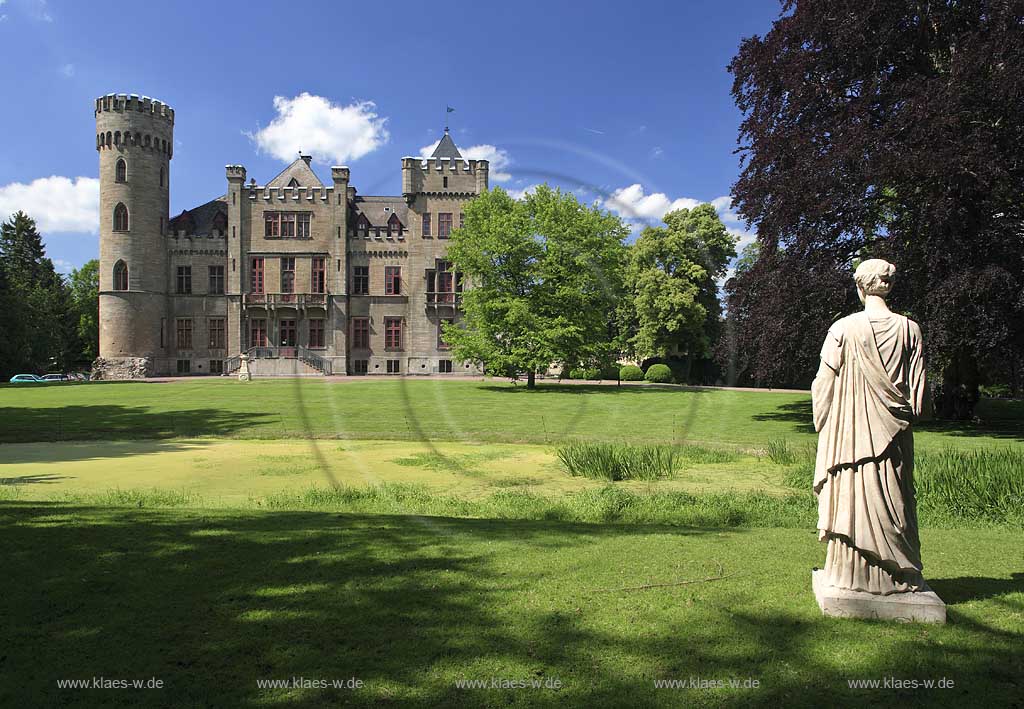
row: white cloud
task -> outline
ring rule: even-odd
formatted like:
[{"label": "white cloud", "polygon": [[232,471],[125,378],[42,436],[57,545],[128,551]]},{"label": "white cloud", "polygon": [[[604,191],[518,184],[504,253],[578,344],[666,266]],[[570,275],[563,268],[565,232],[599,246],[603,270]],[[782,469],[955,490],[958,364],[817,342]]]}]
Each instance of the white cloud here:
[{"label": "white cloud", "polygon": [[98,231],[99,180],[91,177],[79,177],[72,179],[60,175],[36,179],[27,184],[15,182],[0,187],[0,219],[5,219],[15,212],[21,210],[35,219],[41,232],[85,232],[94,233]]},{"label": "white cloud", "polygon": [[377,116],[375,103],[371,101],[360,101],[344,106],[332,103],[329,99],[305,92],[293,98],[276,96],[273,102],[277,115],[266,128],[247,134],[259,149],[283,161],[290,162],[297,158],[299,149],[310,155],[318,162],[340,164],[357,159],[375,150],[388,142],[390,135],[386,127],[387,118]]},{"label": "white cloud", "polygon": [[65,274],[70,274],[77,266],[72,262],[62,259],[53,259],[53,263],[57,272]]},{"label": "white cloud", "polygon": [[[512,178],[511,174],[505,171],[513,162],[507,151],[489,144],[483,144],[464,148],[459,147],[459,151],[465,160],[489,160],[489,178],[497,182],[506,182]],[[440,141],[436,141],[420,149],[420,156],[428,159],[438,145]]]},{"label": "white cloud", "polygon": [[531,184],[521,189],[511,188],[506,188],[507,193],[515,200],[521,200],[528,194],[533,192],[539,185],[537,184]]},{"label": "white cloud", "polygon": [[654,158],[658,158],[662,156],[664,152],[663,148],[659,146],[654,146],[651,151],[651,156]]},{"label": "white cloud", "polygon": [[663,193],[653,193],[649,195],[645,195],[643,187],[637,183],[626,187],[617,189],[604,202],[604,206],[610,210],[628,219],[641,219],[655,221],[660,221],[666,213],[682,208],[691,209],[701,204],[700,200],[685,197],[672,200]]},{"label": "white cloud", "polygon": [[70,78],[75,75],[75,67],[73,63],[68,63],[63,65],[59,68],[59,72],[65,77]]}]

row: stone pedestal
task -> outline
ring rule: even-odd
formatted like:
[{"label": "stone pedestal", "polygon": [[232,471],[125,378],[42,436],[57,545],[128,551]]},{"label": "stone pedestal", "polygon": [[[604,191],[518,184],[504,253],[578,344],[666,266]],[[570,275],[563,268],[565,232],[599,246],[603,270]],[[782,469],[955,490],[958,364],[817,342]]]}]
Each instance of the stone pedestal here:
[{"label": "stone pedestal", "polygon": [[946,605],[932,590],[882,595],[837,588],[826,584],[824,571],[816,568],[812,573],[812,584],[817,602],[822,611],[823,615],[835,617],[876,619],[900,622],[923,622],[944,624],[946,620]]},{"label": "stone pedestal", "polygon": [[249,355],[246,353],[242,353],[240,357],[240,367],[238,375],[238,380],[244,382],[251,381],[251,374],[249,366]]}]

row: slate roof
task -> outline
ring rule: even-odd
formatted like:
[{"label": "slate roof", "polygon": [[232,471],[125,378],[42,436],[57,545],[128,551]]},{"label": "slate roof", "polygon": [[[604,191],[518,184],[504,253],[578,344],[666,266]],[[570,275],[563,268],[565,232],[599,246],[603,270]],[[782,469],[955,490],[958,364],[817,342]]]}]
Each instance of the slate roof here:
[{"label": "slate roof", "polygon": [[434,158],[447,158],[462,159],[462,156],[449,134],[447,128],[444,134],[438,145],[430,157]]},{"label": "slate roof", "polygon": [[186,210],[177,216],[169,220],[169,232],[173,234],[178,231],[185,231],[187,235],[202,236],[210,236],[214,230],[215,221],[218,215],[223,215],[223,224],[226,229],[228,212],[227,195],[223,195],[217,198],[190,210]]},{"label": "slate roof", "polygon": [[300,156],[267,184],[267,187],[274,188],[287,187],[293,178],[297,181],[299,187],[322,187],[324,186],[310,166],[311,156]]},{"label": "slate roof", "polygon": [[392,214],[397,214],[398,218],[407,229],[410,225],[408,211],[408,205],[404,198],[399,196],[365,196],[357,195],[352,203],[352,207],[355,213],[355,219],[360,214],[364,214],[372,226],[386,226]]}]

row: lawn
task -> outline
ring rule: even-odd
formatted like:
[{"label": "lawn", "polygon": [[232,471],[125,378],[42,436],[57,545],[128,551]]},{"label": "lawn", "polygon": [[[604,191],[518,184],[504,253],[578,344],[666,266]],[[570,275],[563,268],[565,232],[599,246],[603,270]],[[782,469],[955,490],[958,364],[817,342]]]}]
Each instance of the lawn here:
[{"label": "lawn", "polygon": [[[807,394],[642,387],[542,385],[535,393],[500,381],[387,380],[383,381],[272,380],[249,383],[209,379],[169,383],[116,383],[0,389],[0,537],[4,544],[0,705],[352,706],[853,706],[898,703],[1015,705],[1024,690],[1024,520],[1011,514],[965,519],[925,504],[921,514],[925,575],[948,605],[949,625],[939,627],[850,621],[821,618],[810,589],[810,570],[825,558],[814,533],[815,503],[800,481],[800,466],[814,440]],[[569,440],[683,444],[716,456],[688,459],[670,479],[613,483],[571,476],[559,466],[555,449]],[[976,424],[922,426],[915,439],[926,457],[947,450],[1024,449],[1022,402],[985,401]],[[161,690],[58,689],[58,679],[162,679]],[[848,679],[954,681],[951,689],[849,689]],[[654,681],[754,682],[758,688],[656,689]],[[260,687],[260,681],[360,680],[360,688]],[[542,688],[459,689],[462,680],[540,683]],[[794,458],[787,463],[771,458],[783,440]]]},{"label": "lawn", "polygon": [[[808,529],[686,529],[652,526],[355,514],[105,508],[8,502],[0,506],[0,528],[6,547],[3,589],[5,622],[0,705],[125,704],[192,706],[390,705],[399,706],[852,706],[888,704],[1013,706],[1024,692],[1024,595],[1019,530],[924,530],[927,576],[949,605],[949,624],[941,627],[822,619],[810,591],[809,570],[821,562],[822,550]],[[58,690],[57,680],[98,678],[162,679],[163,690]],[[954,688],[908,691],[849,689],[847,680],[954,680]],[[360,679],[360,689],[260,689],[257,681],[296,678],[311,680]],[[654,680],[758,680],[758,689],[655,689]],[[560,682],[561,689],[458,689],[457,681],[495,679]],[[723,579],[631,591],[637,585]]]},{"label": "lawn", "polygon": [[[551,444],[571,439],[709,443],[763,448],[770,439],[787,438],[795,442],[814,442],[809,394],[700,389],[561,385],[542,383],[535,392],[500,380],[401,379],[340,382],[322,379],[258,380],[247,384],[225,379],[201,379],[170,383],[99,383],[21,388],[0,386],[0,443],[74,440],[159,439],[185,437],[215,437],[281,439],[318,437],[411,440],[439,440]],[[971,447],[1024,443],[1024,402],[986,401],[979,407],[980,424],[927,424],[919,427],[918,445]]]}]

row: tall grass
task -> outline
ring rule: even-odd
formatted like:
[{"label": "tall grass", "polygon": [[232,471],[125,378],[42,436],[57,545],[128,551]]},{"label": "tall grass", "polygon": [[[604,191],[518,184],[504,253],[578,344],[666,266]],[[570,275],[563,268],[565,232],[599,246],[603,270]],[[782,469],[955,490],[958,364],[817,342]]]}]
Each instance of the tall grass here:
[{"label": "tall grass", "polygon": [[[914,478],[916,497],[920,509],[935,518],[947,517],[953,520],[1003,522],[1018,524],[1024,521],[1024,450],[1015,448],[969,450],[945,449],[938,452],[920,452],[915,457]],[[810,490],[813,483],[814,461],[806,457],[790,466],[784,477],[784,485],[799,490]]]},{"label": "tall grass", "polygon": [[654,480],[672,477],[680,461],[676,447],[664,445],[634,445],[614,443],[598,443],[576,442],[559,447],[556,453],[562,467],[571,475],[613,481],[633,479],[640,480]]}]

